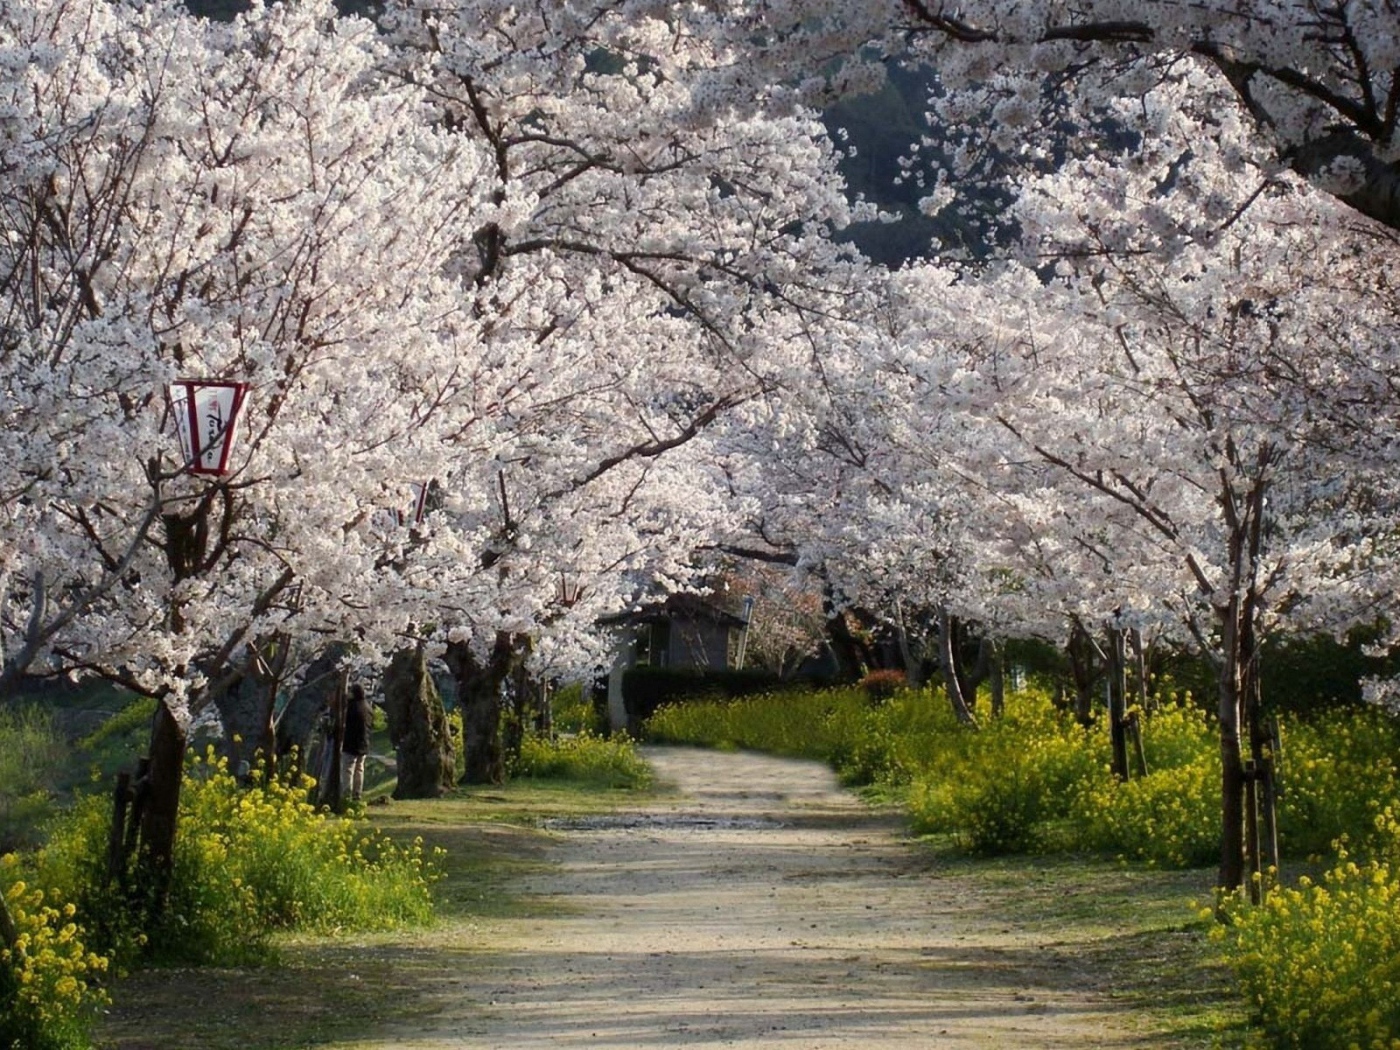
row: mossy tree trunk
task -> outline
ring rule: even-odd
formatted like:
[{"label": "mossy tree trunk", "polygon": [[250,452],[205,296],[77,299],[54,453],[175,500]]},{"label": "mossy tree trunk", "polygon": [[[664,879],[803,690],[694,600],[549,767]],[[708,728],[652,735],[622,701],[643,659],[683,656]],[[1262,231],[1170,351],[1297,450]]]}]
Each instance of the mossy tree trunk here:
[{"label": "mossy tree trunk", "polygon": [[383,676],[384,704],[391,742],[397,751],[397,782],[392,797],[399,799],[438,797],[453,786],[455,775],[455,758],[451,732],[440,695],[429,671],[425,648],[420,646],[396,651]]},{"label": "mossy tree trunk", "polygon": [[497,632],[491,647],[485,654],[479,655],[466,643],[454,642],[449,644],[444,659],[456,682],[459,708],[462,712],[464,745],[462,784],[501,784],[506,780],[505,752],[501,734],[502,686],[520,657],[517,637],[507,632]]}]

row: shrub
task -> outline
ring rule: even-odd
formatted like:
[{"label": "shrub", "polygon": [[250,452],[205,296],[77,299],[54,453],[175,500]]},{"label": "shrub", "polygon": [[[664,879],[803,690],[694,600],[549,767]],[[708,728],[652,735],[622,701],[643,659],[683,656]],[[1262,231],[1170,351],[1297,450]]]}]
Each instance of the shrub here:
[{"label": "shrub", "polygon": [[1120,783],[1104,769],[1100,777],[1085,786],[1072,807],[1079,840],[1086,848],[1114,853],[1166,867],[1181,868],[1206,865],[1219,856],[1221,837],[1219,757],[1209,752],[1190,764],[1153,770],[1148,776]]},{"label": "shrub", "polygon": [[1073,797],[1101,770],[1100,748],[1073,721],[1055,712],[1043,694],[1022,694],[1014,710],[976,731],[949,721],[935,738],[937,748],[925,758],[908,801],[915,830],[951,833],[960,846],[974,853],[993,855],[1040,849],[1054,844],[1062,835],[1059,823]]},{"label": "shrub", "polygon": [[1044,811],[1042,794],[1036,782],[1034,766],[1017,762],[997,775],[982,777],[951,786],[948,796],[951,825],[955,839],[962,848],[971,853],[988,856],[1030,852],[1041,844],[1039,825]]},{"label": "shrub", "polygon": [[624,736],[605,738],[582,732],[576,735],[552,740],[531,734],[523,739],[520,756],[511,774],[515,776],[543,779],[567,779],[616,788],[640,789],[649,786],[652,780],[652,770],[638,754],[632,741]]},{"label": "shrub", "polygon": [[132,904],[116,886],[106,886],[103,868],[109,824],[104,799],[87,799],[60,823],[35,863],[51,884],[58,885],[121,960],[130,959],[138,950],[164,962],[237,964],[265,957],[271,933],[278,930],[383,929],[426,919],[431,911],[430,883],[434,874],[418,842],[402,848],[355,820],[336,817],[305,802],[306,784],[243,787],[211,750],[207,757],[192,762],[182,789],[173,878],[167,904],[153,928],[139,935],[132,924]]},{"label": "shrub", "polygon": [[[827,760],[845,783],[904,787],[912,824],[919,833],[949,833],[966,848],[981,852],[1053,848],[1103,851],[1171,867],[1206,865],[1218,860],[1221,829],[1218,730],[1210,714],[1187,703],[1162,706],[1144,720],[1143,733],[1149,776],[1121,784],[1109,774],[1107,732],[1087,732],[1054,708],[1046,692],[1028,689],[1015,694],[1004,715],[973,731],[957,723],[939,690],[905,690],[873,708],[860,688],[775,694],[726,703],[693,702],[662,708],[647,727],[650,740],[746,748]],[[1290,854],[1321,852],[1343,834],[1360,846],[1374,833],[1374,814],[1400,796],[1396,757],[1400,750],[1400,729],[1378,714],[1335,711],[1323,722],[1285,727],[1282,757],[1281,839]]]},{"label": "shrub", "polygon": [[1211,713],[1186,703],[1159,707],[1142,719],[1142,730],[1145,755],[1150,772],[1178,768],[1198,763],[1207,755],[1218,754],[1219,742],[1217,727]]},{"label": "shrub", "polygon": [[47,844],[25,863],[34,882],[49,887],[51,896],[75,904],[77,920],[87,929],[89,943],[120,970],[130,966],[143,949],[145,941],[133,903],[124,897],[119,887],[108,883],[106,867],[107,848],[111,823],[110,800],[99,796],[84,796],[52,825]]},{"label": "shrub", "polygon": [[818,692],[804,690],[764,695],[733,701],[693,701],[661,707],[646,724],[646,738],[651,741],[721,747],[740,747],[793,756],[830,760],[838,746],[841,716],[853,716],[857,724],[863,725],[864,705],[851,690]]},{"label": "shrub", "polygon": [[10,854],[0,858],[0,892],[18,935],[12,948],[0,944],[0,1050],[79,1050],[88,1046],[87,1031],[97,1011],[108,999],[96,981],[107,968],[109,960],[85,947],[84,931],[74,922],[76,907],[23,881],[18,856]]},{"label": "shrub", "polygon": [[768,672],[759,670],[706,670],[683,668],[658,668],[639,666],[626,672],[622,681],[623,699],[630,727],[639,727],[662,706],[692,700],[732,699],[764,693],[777,687],[777,678]]},{"label": "shrub", "polygon": [[600,709],[592,694],[592,690],[582,683],[574,682],[565,685],[556,690],[551,699],[552,721],[555,730],[564,733],[592,732],[601,735],[607,731],[606,707]]},{"label": "shrub", "polygon": [[134,699],[113,716],[104,720],[93,732],[79,741],[78,746],[83,751],[94,751],[107,741],[115,737],[120,737],[137,730],[148,731],[159,701],[148,697],[139,697]]},{"label": "shrub", "polygon": [[907,679],[905,673],[898,670],[887,669],[873,671],[864,676],[858,684],[858,688],[863,692],[871,703],[878,704],[890,699],[907,686]]},{"label": "shrub", "polygon": [[1390,853],[1360,864],[1342,851],[1336,864],[1317,884],[1304,877],[1296,888],[1275,890],[1260,907],[1234,906],[1231,924],[1218,931],[1246,994],[1258,1009],[1259,1018],[1275,1045],[1310,1050],[1394,1047],[1400,1039],[1400,872],[1397,830],[1393,810],[1380,816],[1377,829],[1391,841]]},{"label": "shrub", "polygon": [[1329,854],[1335,841],[1348,838],[1354,851],[1370,849],[1376,830],[1375,816],[1384,806],[1400,798],[1400,783],[1397,779],[1396,757],[1400,750],[1400,735],[1394,722],[1377,711],[1335,712],[1324,718],[1286,725],[1279,763],[1283,790],[1279,805],[1279,831],[1282,849],[1294,856],[1319,856]]}]

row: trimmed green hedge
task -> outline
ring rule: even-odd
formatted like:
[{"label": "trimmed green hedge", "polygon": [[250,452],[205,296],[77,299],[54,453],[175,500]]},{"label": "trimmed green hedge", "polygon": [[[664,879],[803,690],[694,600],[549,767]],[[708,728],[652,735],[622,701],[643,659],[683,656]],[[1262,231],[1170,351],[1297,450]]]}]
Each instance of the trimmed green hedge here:
[{"label": "trimmed green hedge", "polygon": [[628,732],[637,737],[642,723],[664,705],[699,699],[710,701],[728,700],[771,692],[779,687],[779,679],[770,672],[758,670],[713,670],[689,668],[669,668],[635,667],[624,673],[622,684],[623,699],[628,720]]}]

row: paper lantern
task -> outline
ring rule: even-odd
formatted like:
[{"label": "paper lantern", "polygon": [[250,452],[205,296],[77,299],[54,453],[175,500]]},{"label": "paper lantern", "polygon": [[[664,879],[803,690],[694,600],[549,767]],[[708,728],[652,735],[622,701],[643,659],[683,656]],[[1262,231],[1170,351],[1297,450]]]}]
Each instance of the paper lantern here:
[{"label": "paper lantern", "polygon": [[169,396],[185,466],[191,474],[226,475],[234,437],[234,429],[248,386],[244,383],[210,380],[179,380],[169,385]]}]

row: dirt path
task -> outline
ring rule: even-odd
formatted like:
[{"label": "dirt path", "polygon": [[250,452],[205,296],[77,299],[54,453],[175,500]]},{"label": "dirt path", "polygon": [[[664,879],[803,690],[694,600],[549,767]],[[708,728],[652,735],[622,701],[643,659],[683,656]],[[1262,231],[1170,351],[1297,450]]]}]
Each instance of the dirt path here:
[{"label": "dirt path", "polygon": [[815,764],[752,755],[649,748],[647,757],[680,794],[639,811],[557,827],[556,867],[527,881],[525,890],[557,901],[553,917],[494,921],[481,933],[492,949],[472,952],[469,1010],[445,1008],[426,1031],[421,1023],[373,1046],[392,1050],[719,1047],[757,1048],[936,1047],[1150,1047],[1155,1043],[1118,1004],[1054,950],[1054,937],[1011,927],[979,908],[974,889],[954,877],[938,877],[899,839],[897,827],[838,789],[829,771]]}]

